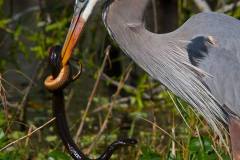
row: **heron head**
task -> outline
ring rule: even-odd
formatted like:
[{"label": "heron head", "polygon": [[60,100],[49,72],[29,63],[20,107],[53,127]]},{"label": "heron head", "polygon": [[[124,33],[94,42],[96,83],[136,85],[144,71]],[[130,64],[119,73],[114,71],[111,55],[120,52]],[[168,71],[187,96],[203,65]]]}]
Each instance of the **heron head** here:
[{"label": "heron head", "polygon": [[75,16],[79,16],[80,15],[85,11],[86,7],[89,3],[89,0],[75,0],[74,13]]},{"label": "heron head", "polygon": [[68,33],[61,52],[62,62],[63,67],[68,61],[71,56],[71,55],[79,37],[85,24],[92,12],[94,7],[96,4],[98,0],[75,0],[75,3],[74,12],[70,27],[69,28]]}]

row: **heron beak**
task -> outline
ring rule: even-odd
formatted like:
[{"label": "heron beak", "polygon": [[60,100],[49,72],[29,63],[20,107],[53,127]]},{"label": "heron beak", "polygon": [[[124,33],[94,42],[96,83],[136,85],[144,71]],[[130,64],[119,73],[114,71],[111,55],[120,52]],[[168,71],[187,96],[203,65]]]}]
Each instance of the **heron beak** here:
[{"label": "heron beak", "polygon": [[74,14],[72,19],[71,24],[69,28],[67,36],[65,41],[61,52],[62,60],[62,66],[66,65],[71,56],[71,55],[73,52],[74,47],[75,47],[78,40],[82,32],[83,28],[95,5],[98,0],[76,0],[74,11]]}]

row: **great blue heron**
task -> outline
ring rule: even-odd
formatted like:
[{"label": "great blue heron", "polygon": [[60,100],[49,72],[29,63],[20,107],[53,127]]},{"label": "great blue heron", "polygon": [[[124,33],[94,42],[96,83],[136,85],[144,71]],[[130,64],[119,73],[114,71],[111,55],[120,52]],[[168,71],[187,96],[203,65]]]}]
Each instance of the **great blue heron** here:
[{"label": "great blue heron", "polygon": [[[103,19],[106,27],[109,33],[123,51],[137,63],[144,70],[155,79],[159,80],[163,84],[175,94],[191,104],[208,122],[217,134],[221,136],[221,129],[227,126],[229,130],[233,156],[235,160],[240,160],[240,143],[239,139],[240,135],[240,99],[239,101],[240,92],[240,22],[234,18],[223,14],[210,12],[206,13],[200,13],[191,17],[188,21],[175,31],[165,34],[158,34],[152,33],[145,28],[144,21],[144,12],[150,0],[106,0],[106,5],[103,12]],[[69,47],[72,49],[76,42],[71,40],[71,35],[81,32],[77,26],[79,25],[82,27],[87,20],[98,0],[83,0],[77,1],[79,6],[85,6],[76,14],[78,18],[74,19],[66,41],[68,45],[64,45],[62,53],[66,53]],[[67,61],[71,50],[67,54],[63,55],[63,60]]]}]

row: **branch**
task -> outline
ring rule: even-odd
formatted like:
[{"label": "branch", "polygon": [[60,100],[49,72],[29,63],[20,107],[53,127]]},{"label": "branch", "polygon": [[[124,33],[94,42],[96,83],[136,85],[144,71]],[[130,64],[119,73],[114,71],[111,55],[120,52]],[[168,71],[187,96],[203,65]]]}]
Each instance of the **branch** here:
[{"label": "branch", "polygon": [[2,148],[0,149],[0,153],[1,152],[6,149],[15,144],[16,143],[18,143],[20,141],[30,137],[31,136],[36,132],[40,130],[55,120],[55,117],[51,119],[44,124],[33,131],[28,133],[28,134],[12,142],[8,144]]},{"label": "branch", "polygon": [[6,113],[6,117],[8,117],[7,114],[7,104],[6,91],[2,84],[1,78],[2,80],[2,76],[0,73],[0,98],[2,102],[3,107]]},{"label": "branch", "polygon": [[[110,77],[104,73],[102,75],[103,79],[107,81],[109,83],[117,87],[118,87],[119,83],[119,82],[114,80]],[[130,85],[124,84],[123,89],[128,92],[132,93],[136,93],[137,92],[137,88],[134,87]],[[151,99],[151,96],[149,94],[145,93],[143,93],[143,98],[146,99]]]},{"label": "branch", "polygon": [[40,9],[40,7],[38,6],[34,6],[27,8],[27,9],[22,11],[22,12],[17,13],[14,15],[13,16],[11,20],[12,21],[16,21],[25,15],[32,12],[39,11]]},{"label": "branch", "polygon": [[107,58],[109,57],[110,47],[111,46],[108,46],[105,52],[105,56],[101,67],[98,73],[98,75],[94,85],[93,89],[89,98],[88,101],[86,108],[82,117],[81,122],[79,126],[76,134],[74,140],[75,138],[75,142],[79,141],[78,140],[78,136],[79,137],[82,131],[84,124],[86,118],[91,105],[96,93],[98,87],[100,82],[101,76],[104,70],[105,66],[107,62]]},{"label": "branch", "polygon": [[87,152],[88,155],[94,147],[96,145],[102,134],[107,127],[108,121],[109,123],[109,119],[111,116],[113,107],[114,107],[116,103],[116,99],[119,95],[121,90],[122,90],[124,85],[126,81],[129,77],[130,74],[132,70],[132,66],[131,64],[127,67],[126,72],[121,78],[120,82],[116,91],[112,97],[111,102],[109,105],[109,108],[107,114],[98,134],[94,137],[93,143],[89,146],[86,152]]},{"label": "branch", "polygon": [[211,10],[211,9],[206,1],[207,0],[194,0],[194,1],[196,5],[201,11],[206,12],[212,11]]},{"label": "branch", "polygon": [[237,4],[233,3],[232,3],[228,5],[224,5],[224,7],[223,7],[216,11],[218,12],[225,13],[230,11],[235,7],[239,7],[240,6],[240,2],[235,3]]}]

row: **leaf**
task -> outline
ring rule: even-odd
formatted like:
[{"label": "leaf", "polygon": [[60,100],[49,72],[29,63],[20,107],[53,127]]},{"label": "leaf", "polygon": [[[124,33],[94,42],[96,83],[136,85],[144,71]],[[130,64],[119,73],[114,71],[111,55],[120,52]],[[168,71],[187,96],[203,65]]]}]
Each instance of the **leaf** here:
[{"label": "leaf", "polygon": [[9,138],[17,140],[16,139],[22,138],[20,137],[24,136],[24,133],[19,131],[16,131],[12,132],[9,136]]},{"label": "leaf", "polygon": [[46,29],[47,33],[48,32],[56,30],[59,30],[63,28],[65,28],[63,27],[67,24],[68,20],[66,19],[61,20],[63,21],[58,21],[54,23],[47,25],[45,29]]},{"label": "leaf", "polygon": [[59,138],[56,136],[47,136],[46,139],[46,141],[51,142],[53,142],[57,140]]},{"label": "leaf", "polygon": [[5,136],[5,134],[2,128],[0,128],[0,140],[4,138]]},{"label": "leaf", "polygon": [[213,149],[212,147],[212,143],[209,137],[192,137],[190,140],[189,144],[189,148],[190,154],[192,158],[190,159],[201,159],[212,160],[217,159],[217,155]]},{"label": "leaf", "polygon": [[6,122],[5,115],[3,112],[0,112],[0,127],[2,127],[5,123]]},{"label": "leaf", "polygon": [[200,139],[196,137],[192,137],[189,144],[189,150],[193,152],[195,152],[199,151],[200,147],[201,149],[201,144]]},{"label": "leaf", "polygon": [[5,0],[0,0],[0,8],[2,8],[4,1]]},{"label": "leaf", "polygon": [[151,150],[150,148],[146,147],[143,149],[143,154],[141,155],[140,160],[160,160],[161,158],[159,154]]},{"label": "leaf", "polygon": [[213,151],[211,140],[210,141],[209,137],[199,137],[201,138],[196,137],[192,137],[189,144],[189,149],[190,151],[194,151],[196,152],[200,150],[201,149],[205,150],[207,152]]},{"label": "leaf", "polygon": [[51,152],[48,154],[48,159],[51,160],[71,160],[71,159],[66,153],[59,151],[55,150]]},{"label": "leaf", "polygon": [[4,29],[5,28],[6,28],[8,24],[11,20],[9,19],[3,19],[1,20],[0,21],[0,28]]},{"label": "leaf", "polygon": [[173,152],[170,152],[167,158],[167,160],[175,160],[175,156],[171,153]]}]

